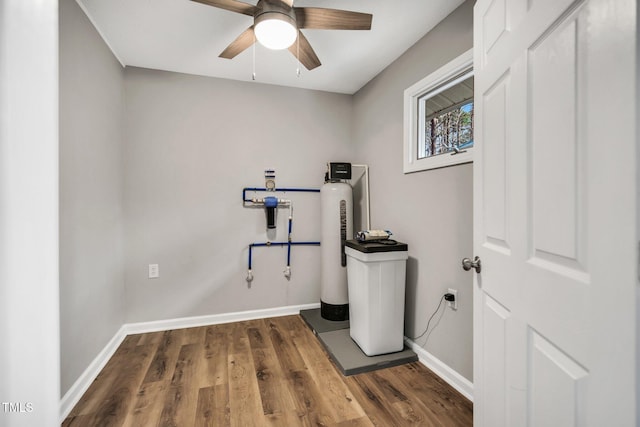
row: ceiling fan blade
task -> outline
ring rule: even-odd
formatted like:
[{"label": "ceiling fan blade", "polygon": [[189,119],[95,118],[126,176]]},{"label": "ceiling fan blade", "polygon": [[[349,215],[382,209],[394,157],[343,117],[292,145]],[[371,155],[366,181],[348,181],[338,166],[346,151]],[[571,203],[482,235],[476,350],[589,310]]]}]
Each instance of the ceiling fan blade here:
[{"label": "ceiling fan blade", "polygon": [[300,62],[304,65],[307,70],[311,70],[321,65],[321,63],[319,59],[308,41],[301,31],[298,30],[298,41],[294,42],[288,49],[293,55],[297,57]]},{"label": "ceiling fan blade", "polygon": [[203,4],[247,15],[253,17],[257,10],[256,6],[242,2],[237,1],[233,0],[192,0],[192,1]]},{"label": "ceiling fan blade", "polygon": [[246,49],[255,43],[254,27],[253,25],[239,35],[234,41],[230,43],[227,47],[218,57],[229,59],[233,58]]},{"label": "ceiling fan blade", "polygon": [[360,30],[371,30],[372,14],[356,12],[332,9],[309,7],[301,7],[299,8],[294,8],[297,22],[299,28],[316,29]]},{"label": "ceiling fan blade", "polygon": [[294,0],[280,0],[284,3],[290,7],[293,7],[293,4]]}]

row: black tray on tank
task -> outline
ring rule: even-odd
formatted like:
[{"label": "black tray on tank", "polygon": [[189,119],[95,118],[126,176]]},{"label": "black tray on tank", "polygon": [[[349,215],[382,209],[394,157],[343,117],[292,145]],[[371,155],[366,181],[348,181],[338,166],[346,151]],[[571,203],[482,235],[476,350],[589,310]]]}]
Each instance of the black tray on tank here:
[{"label": "black tray on tank", "polygon": [[388,240],[374,240],[361,242],[357,240],[348,240],[345,242],[346,246],[355,250],[365,253],[393,252],[398,251],[408,251],[408,246],[406,243],[398,242],[394,240],[386,239]]}]

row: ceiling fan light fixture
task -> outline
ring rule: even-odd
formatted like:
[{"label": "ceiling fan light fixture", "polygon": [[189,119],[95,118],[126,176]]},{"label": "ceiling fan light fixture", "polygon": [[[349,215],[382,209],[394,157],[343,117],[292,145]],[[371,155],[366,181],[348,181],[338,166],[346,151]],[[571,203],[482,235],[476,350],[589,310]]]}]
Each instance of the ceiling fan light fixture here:
[{"label": "ceiling fan light fixture", "polygon": [[291,46],[296,40],[298,31],[295,22],[290,16],[276,12],[267,12],[256,17],[254,30],[256,38],[262,45],[270,49],[277,50],[285,49]]}]

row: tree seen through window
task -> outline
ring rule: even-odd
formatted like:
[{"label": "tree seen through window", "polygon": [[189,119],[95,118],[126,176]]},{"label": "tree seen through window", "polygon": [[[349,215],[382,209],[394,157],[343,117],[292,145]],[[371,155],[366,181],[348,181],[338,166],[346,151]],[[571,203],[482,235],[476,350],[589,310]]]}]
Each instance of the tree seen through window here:
[{"label": "tree seen through window", "polygon": [[445,84],[443,90],[437,89],[427,93],[419,99],[419,113],[422,117],[421,136],[417,154],[419,159],[447,153],[455,154],[473,146],[474,103],[473,98],[473,77],[471,76],[461,81]]},{"label": "tree seen through window", "polygon": [[462,150],[473,145],[473,119],[474,105],[472,101],[447,112],[433,116],[425,122],[425,143],[424,152],[421,157],[428,157],[457,150]]}]

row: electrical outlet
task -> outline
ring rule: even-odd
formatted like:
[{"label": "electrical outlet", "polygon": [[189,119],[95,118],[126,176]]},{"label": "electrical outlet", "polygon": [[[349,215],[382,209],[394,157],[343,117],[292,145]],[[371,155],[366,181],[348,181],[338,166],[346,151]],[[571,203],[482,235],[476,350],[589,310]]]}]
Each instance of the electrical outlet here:
[{"label": "electrical outlet", "polygon": [[153,278],[158,278],[159,276],[159,265],[157,264],[149,264],[148,267],[148,278],[152,279]]},{"label": "electrical outlet", "polygon": [[452,294],[454,296],[454,300],[452,301],[447,301],[448,306],[453,310],[457,310],[458,306],[458,301],[457,290],[449,288],[448,291],[448,293]]}]

